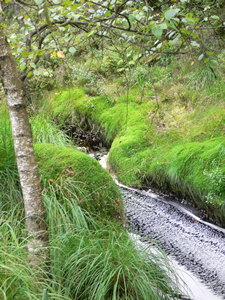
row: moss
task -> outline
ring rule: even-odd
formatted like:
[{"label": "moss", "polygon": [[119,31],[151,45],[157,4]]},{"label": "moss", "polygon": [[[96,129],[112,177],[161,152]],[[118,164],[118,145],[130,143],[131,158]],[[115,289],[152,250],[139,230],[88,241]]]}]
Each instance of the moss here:
[{"label": "moss", "polygon": [[[170,189],[182,196],[194,199],[196,205],[204,208],[220,221],[225,218],[224,208],[225,204],[218,206],[217,201],[218,197],[223,201],[225,197],[223,187],[219,188],[208,179],[214,171],[215,165],[219,166],[221,178],[225,172],[223,167],[224,130],[225,126],[224,111],[224,104],[213,100],[213,96],[209,95],[202,100],[199,94],[191,86],[189,92],[181,82],[177,87],[171,84],[167,85],[167,93],[173,101],[159,102],[159,110],[155,99],[152,99],[152,91],[148,90],[141,102],[137,87],[132,88],[128,98],[125,94],[118,97],[113,101],[106,97],[87,97],[82,89],[76,86],[67,91],[58,91],[47,103],[47,110],[52,114],[52,118],[58,119],[60,124],[66,123],[71,124],[80,116],[91,119],[94,124],[98,124],[106,141],[112,144],[109,157],[109,161],[120,182],[127,185],[139,187],[146,183],[153,183],[164,189]],[[159,75],[162,85],[170,70],[163,70]],[[215,203],[207,201],[211,192],[215,197]],[[162,90],[157,97],[161,100],[161,96],[165,91],[163,85]],[[189,93],[197,100],[192,104]],[[188,95],[184,102],[182,96],[184,92]]]},{"label": "moss", "polygon": [[[66,193],[68,198],[73,197],[77,198],[77,203],[84,208],[90,213],[109,219],[120,216],[122,216],[122,203],[120,194],[118,188],[107,171],[102,168],[98,162],[89,156],[81,152],[69,147],[58,146],[52,144],[42,143],[34,145],[35,154],[42,180],[42,185],[45,185],[48,181],[57,192],[60,200],[60,193]],[[0,170],[11,169],[15,170],[16,166],[11,129],[7,107],[1,103],[0,122]],[[52,129],[49,123],[47,129],[43,121],[42,123],[43,115],[36,121],[39,125],[37,132],[43,136],[43,130],[47,136],[47,132]],[[55,130],[53,135],[58,133]],[[49,140],[48,136],[45,140]],[[61,137],[63,143],[63,137]]]},{"label": "moss", "polygon": [[225,211],[224,203],[222,206],[215,204],[206,202],[207,197],[212,191],[216,200],[216,198],[225,199],[225,191],[224,187],[218,189],[217,185],[205,173],[212,174],[217,166],[221,170],[221,174],[225,174],[225,168],[224,164],[225,158],[225,139],[221,137],[205,141],[201,143],[197,142],[189,143],[182,145],[178,144],[155,155],[150,164],[150,167],[146,173],[146,177],[155,182],[162,188],[166,189],[168,188],[180,193],[184,196],[194,199],[197,206],[205,208],[212,217],[216,218],[221,223],[225,223]]},{"label": "moss", "polygon": [[58,190],[58,194],[62,193],[66,193],[68,197],[68,201],[72,197],[76,197],[77,203],[89,212],[97,216],[104,216],[104,218],[110,219],[122,214],[122,210],[121,197],[118,189],[108,172],[102,168],[98,162],[87,155],[81,152],[68,147],[61,147],[50,144],[36,144],[34,147],[37,161],[42,180],[43,185],[45,181],[49,181],[54,189]]}]

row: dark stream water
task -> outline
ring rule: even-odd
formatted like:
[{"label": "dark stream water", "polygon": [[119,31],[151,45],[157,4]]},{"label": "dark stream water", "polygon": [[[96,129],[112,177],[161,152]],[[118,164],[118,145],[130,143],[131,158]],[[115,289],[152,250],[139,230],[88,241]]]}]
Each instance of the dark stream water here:
[{"label": "dark stream water", "polygon": [[[168,202],[156,194],[143,192],[125,188],[120,185],[120,190],[124,200],[125,212],[132,228],[139,236],[144,237],[145,241],[155,242],[174,260],[178,263],[176,267],[186,271],[192,278],[191,288],[193,295],[192,299],[201,300],[225,299],[225,230],[212,224],[202,221],[195,215],[176,203]],[[200,286],[202,293],[201,296],[194,285],[201,285],[201,281],[204,285]],[[189,279],[185,278],[184,281],[189,285]]]}]

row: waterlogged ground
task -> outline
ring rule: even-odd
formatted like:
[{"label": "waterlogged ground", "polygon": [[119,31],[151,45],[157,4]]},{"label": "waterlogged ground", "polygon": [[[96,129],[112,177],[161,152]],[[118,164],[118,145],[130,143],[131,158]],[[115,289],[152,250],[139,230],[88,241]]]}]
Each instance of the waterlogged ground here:
[{"label": "waterlogged ground", "polygon": [[[135,231],[147,241],[153,241],[158,245],[171,257],[177,262],[177,268],[182,270],[184,279],[191,289],[193,294],[191,299],[204,300],[225,299],[225,230],[205,222],[176,204],[170,203],[166,201],[161,197],[151,193],[137,192],[131,189],[121,188],[121,192],[124,198],[125,210],[126,214],[133,229]],[[192,280],[190,276],[194,277]]]}]

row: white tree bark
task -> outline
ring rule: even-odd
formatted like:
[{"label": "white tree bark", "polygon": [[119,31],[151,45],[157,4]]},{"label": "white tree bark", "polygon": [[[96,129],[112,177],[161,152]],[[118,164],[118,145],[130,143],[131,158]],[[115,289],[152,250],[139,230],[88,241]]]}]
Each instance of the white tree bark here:
[{"label": "white tree bark", "polygon": [[48,230],[45,218],[45,212],[41,194],[41,189],[37,167],[35,161],[33,147],[31,127],[29,121],[25,101],[23,95],[22,85],[18,74],[16,65],[2,28],[0,28],[0,76],[2,80],[3,86],[5,92],[7,104],[9,112],[14,142],[14,148],[23,196],[26,221],[29,239],[28,243],[29,259],[32,266],[40,266],[40,260],[48,264],[49,262],[49,241]]}]

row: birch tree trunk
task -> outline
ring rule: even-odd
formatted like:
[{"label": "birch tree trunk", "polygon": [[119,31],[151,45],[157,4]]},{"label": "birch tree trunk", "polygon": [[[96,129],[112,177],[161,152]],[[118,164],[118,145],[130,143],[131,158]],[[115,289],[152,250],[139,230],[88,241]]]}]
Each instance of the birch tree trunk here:
[{"label": "birch tree trunk", "polygon": [[14,147],[19,175],[23,196],[27,230],[29,239],[28,242],[29,260],[32,267],[40,268],[40,262],[44,262],[47,266],[49,262],[49,241],[48,230],[45,218],[45,212],[41,193],[41,189],[37,167],[35,162],[31,128],[27,114],[25,101],[23,95],[22,85],[18,74],[16,65],[2,28],[0,26],[0,75],[5,93],[9,112],[14,142]]},{"label": "birch tree trunk", "polygon": [[0,0],[0,24],[2,21],[2,5]]}]

